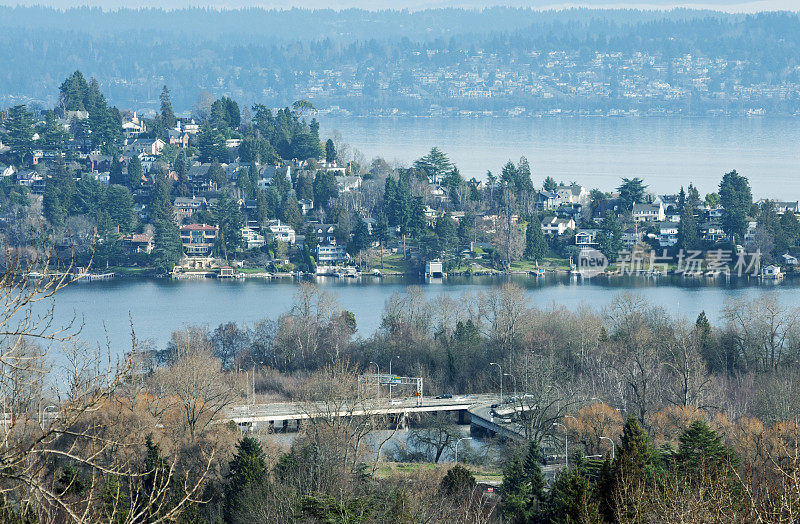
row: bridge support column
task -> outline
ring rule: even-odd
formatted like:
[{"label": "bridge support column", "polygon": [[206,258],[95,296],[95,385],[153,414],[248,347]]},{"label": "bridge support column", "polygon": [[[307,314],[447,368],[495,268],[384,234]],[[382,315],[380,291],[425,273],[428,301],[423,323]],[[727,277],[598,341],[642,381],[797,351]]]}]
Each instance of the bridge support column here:
[{"label": "bridge support column", "polygon": [[470,423],[471,422],[471,418],[467,410],[461,410],[459,411],[458,412],[458,424],[461,425],[465,425]]}]

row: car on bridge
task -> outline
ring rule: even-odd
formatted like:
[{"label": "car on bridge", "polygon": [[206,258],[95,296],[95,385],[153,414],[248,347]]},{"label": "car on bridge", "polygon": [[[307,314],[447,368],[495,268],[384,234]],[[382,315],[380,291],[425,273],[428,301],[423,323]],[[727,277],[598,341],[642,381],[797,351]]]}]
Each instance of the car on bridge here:
[{"label": "car on bridge", "polygon": [[437,399],[452,399],[454,395],[450,394],[441,394],[434,397]]}]

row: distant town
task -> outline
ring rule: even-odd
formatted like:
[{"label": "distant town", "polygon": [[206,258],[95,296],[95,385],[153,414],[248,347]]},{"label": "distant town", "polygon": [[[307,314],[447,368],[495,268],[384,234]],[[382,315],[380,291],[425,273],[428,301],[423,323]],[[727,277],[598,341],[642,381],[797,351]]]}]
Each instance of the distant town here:
[{"label": "distant town", "polygon": [[[729,272],[738,253],[759,253],[757,276],[762,266],[772,276],[789,272],[797,265],[800,204],[796,201],[753,200],[748,180],[734,171],[722,176],[718,192],[702,195],[692,186],[675,188],[674,194],[651,194],[641,178],[621,179],[618,188],[589,188],[576,181],[558,181],[548,176],[537,183],[526,158],[508,162],[482,180],[465,180],[445,152],[436,147],[409,166],[390,165],[381,158],[363,161],[343,139],[320,138],[316,107],[305,99],[277,111],[258,104],[248,108],[225,96],[200,109],[199,119],[175,116],[168,87],[162,87],[160,112],[149,119],[108,105],[96,81],[76,71],[61,84],[58,107],[36,112],[20,104],[3,111],[0,192],[1,227],[6,243],[17,250],[35,246],[43,229],[63,258],[68,254],[97,274],[170,275],[175,278],[277,276],[300,273],[341,276],[407,274],[438,276],[452,274],[534,273],[579,270],[579,258],[591,249],[608,259],[608,272],[625,265],[631,253],[656,253],[671,260],[664,269],[679,272],[688,252],[703,261],[690,267],[693,276]],[[637,264],[636,271],[653,270]]]},{"label": "distant town", "polygon": [[548,11],[497,7],[484,11],[454,9],[374,12],[358,10],[232,10],[217,14],[214,25],[202,9],[162,11],[156,16],[128,9],[114,12],[0,7],[0,56],[8,74],[0,78],[0,105],[26,104],[38,109],[54,106],[59,79],[78,69],[93,75],[110,102],[148,117],[160,112],[159,92],[163,84],[171,86],[175,111],[184,112],[225,96],[234,96],[243,107],[259,103],[275,108],[297,99],[310,100],[322,115],[377,117],[400,116],[428,117],[665,116],[797,116],[800,112],[800,19],[795,12],[740,15],[700,10],[651,11],[599,9]]}]

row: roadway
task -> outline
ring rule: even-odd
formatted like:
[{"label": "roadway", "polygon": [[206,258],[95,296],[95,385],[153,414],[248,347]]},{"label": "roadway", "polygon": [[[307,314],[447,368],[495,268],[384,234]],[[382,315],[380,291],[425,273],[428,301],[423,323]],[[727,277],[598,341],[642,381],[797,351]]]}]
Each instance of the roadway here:
[{"label": "roadway", "polygon": [[384,399],[371,399],[343,402],[314,402],[310,403],[296,402],[276,403],[236,406],[227,409],[224,415],[226,419],[232,420],[238,424],[249,424],[261,422],[294,421],[335,416],[400,415],[415,413],[446,411],[468,411],[472,407],[478,405],[490,405],[498,398],[493,395],[481,394],[479,395],[456,395],[448,399],[425,398],[421,399],[413,397],[392,400]]}]

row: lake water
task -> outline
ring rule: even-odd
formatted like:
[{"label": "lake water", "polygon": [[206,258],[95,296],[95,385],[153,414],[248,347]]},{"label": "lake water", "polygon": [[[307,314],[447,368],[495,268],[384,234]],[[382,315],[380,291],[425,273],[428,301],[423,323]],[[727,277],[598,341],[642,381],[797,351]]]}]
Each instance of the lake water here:
[{"label": "lake water", "polygon": [[335,118],[321,117],[322,135],[327,137],[334,129],[341,132],[343,139],[371,159],[377,156],[408,165],[435,145],[450,155],[466,178],[485,176],[487,169],[498,174],[507,160],[526,156],[532,167],[535,184],[539,185],[547,175],[559,181],[576,181],[588,187],[610,191],[618,186],[621,177],[641,177],[657,193],[677,193],[679,187],[693,183],[703,194],[715,191],[723,174],[734,169],[749,178],[755,198],[800,199],[800,119],[794,118],[439,118]]},{"label": "lake water", "polygon": [[[272,281],[249,279],[241,281],[221,281],[214,279],[186,281],[131,279],[114,281],[82,282],[62,290],[56,297],[55,312],[57,322],[63,323],[76,316],[84,323],[81,338],[93,344],[105,344],[107,336],[116,354],[130,349],[130,327],[132,322],[138,339],[149,339],[162,348],[173,331],[185,324],[206,325],[211,328],[228,321],[249,324],[264,318],[275,319],[290,308],[297,286],[291,279]],[[774,286],[739,283],[713,285],[703,282],[664,278],[657,281],[637,277],[579,282],[568,277],[549,276],[544,278],[515,276],[509,278],[525,288],[530,304],[543,308],[559,306],[575,309],[585,304],[599,310],[621,293],[629,291],[640,294],[654,304],[662,305],[670,312],[693,320],[704,309],[712,322],[719,320],[722,308],[731,300],[740,297],[753,298],[765,293],[775,294],[783,304],[800,307],[800,280],[789,280]],[[365,277],[357,280],[317,278],[318,285],[337,297],[340,306],[355,313],[359,336],[367,337],[379,328],[384,306],[388,296],[420,282],[410,278],[386,278],[382,280]],[[451,277],[441,284],[420,284],[428,297],[444,294],[456,297],[485,290],[486,286],[499,285],[506,279],[498,277]]]},{"label": "lake water", "polygon": [[[449,118],[341,119],[321,118],[323,137],[338,128],[345,139],[369,158],[380,155],[391,161],[410,163],[435,145],[447,152],[466,177],[482,177],[488,168],[498,173],[505,161],[525,155],[532,165],[537,184],[548,174],[559,180],[575,180],[587,186],[611,190],[617,186],[621,177],[642,176],[655,192],[676,192],[679,186],[694,183],[703,193],[714,191],[723,173],[734,168],[750,178],[754,196],[800,200],[800,119],[756,118],[607,118],[481,119]],[[109,282],[80,283],[57,295],[56,318],[63,323],[75,314],[84,321],[83,339],[94,344],[108,340],[119,353],[129,347],[131,321],[139,339],[152,339],[157,346],[164,346],[171,332],[186,323],[214,326],[227,321],[250,323],[263,318],[276,318],[290,308],[296,287],[292,281],[263,281],[223,282],[215,281],[124,280]],[[600,309],[622,291],[633,290],[671,311],[692,319],[703,309],[714,322],[727,301],[735,297],[774,293],[786,304],[800,305],[798,284],[789,281],[775,287],[728,285],[714,287],[686,281],[648,281],[641,279],[578,283],[560,278],[514,278],[526,288],[530,302],[544,308],[556,304],[575,309],[584,303]],[[386,279],[382,281],[366,278],[356,281],[320,279],[319,284],[337,297],[342,307],[355,313],[360,336],[368,336],[378,329],[384,304],[391,294],[417,282],[412,279]],[[427,295],[474,293],[503,281],[496,278],[450,278],[444,284],[423,286]]]}]

